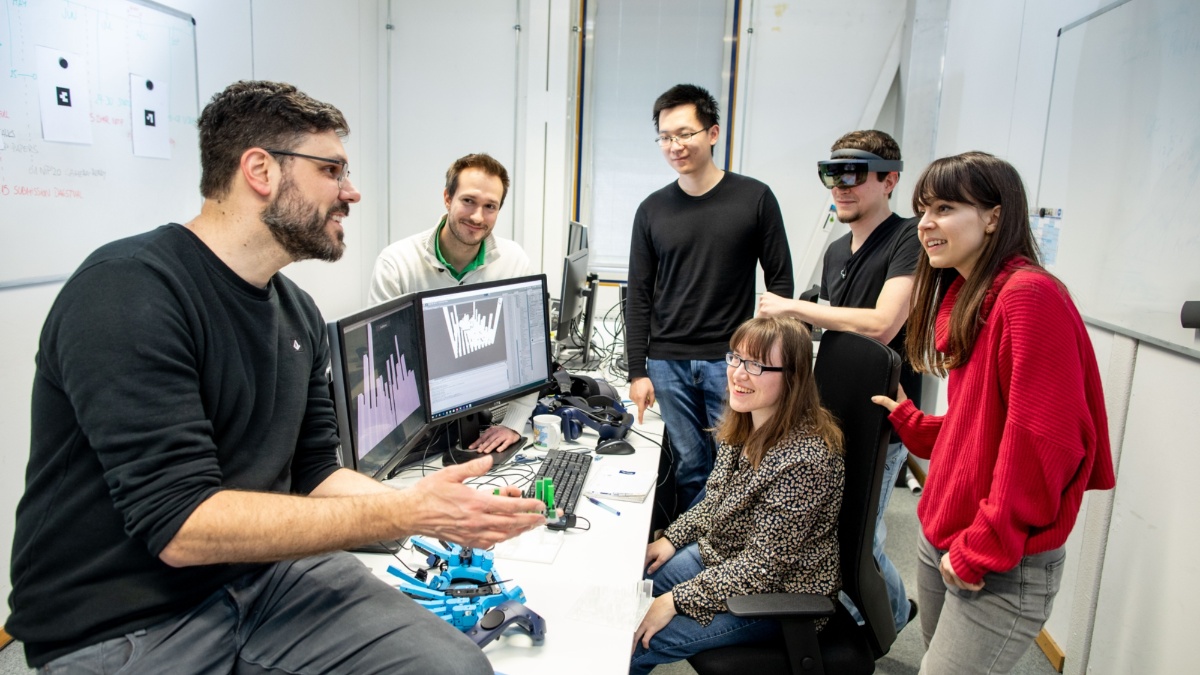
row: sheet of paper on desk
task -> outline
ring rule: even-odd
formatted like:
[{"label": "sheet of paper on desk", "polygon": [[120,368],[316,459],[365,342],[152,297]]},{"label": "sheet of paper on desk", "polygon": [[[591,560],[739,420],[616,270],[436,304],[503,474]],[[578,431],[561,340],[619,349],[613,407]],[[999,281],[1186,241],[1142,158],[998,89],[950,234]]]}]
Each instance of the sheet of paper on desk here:
[{"label": "sheet of paper on desk", "polygon": [[515,538],[497,544],[494,549],[495,556],[500,559],[550,564],[554,561],[564,541],[564,532],[549,531],[544,526],[529,531]]},{"label": "sheet of paper on desk", "polygon": [[585,494],[598,499],[611,499],[642,503],[655,484],[657,476],[654,471],[625,468],[618,464],[610,464],[599,468],[594,466],[584,489]]}]

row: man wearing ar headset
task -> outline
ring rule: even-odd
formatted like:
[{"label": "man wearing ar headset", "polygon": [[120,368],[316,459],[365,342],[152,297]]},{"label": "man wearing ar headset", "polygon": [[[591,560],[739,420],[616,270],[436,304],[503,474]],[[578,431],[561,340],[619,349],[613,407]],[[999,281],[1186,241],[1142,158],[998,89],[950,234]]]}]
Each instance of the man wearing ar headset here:
[{"label": "man wearing ar headset", "polygon": [[[827,306],[766,293],[760,298],[759,313],[765,315],[790,315],[826,329],[859,333],[887,343],[902,359],[901,385],[908,396],[919,402],[922,381],[908,363],[903,343],[915,268],[920,251],[915,218],[905,219],[892,212],[888,201],[899,179],[902,164],[899,146],[889,134],[874,130],[849,132],[832,145],[831,159],[817,162],[819,178],[830,189],[839,220],[849,226],[851,232],[831,243],[824,256],[820,297],[830,302]],[[916,604],[908,599],[900,575],[884,551],[886,528],[883,517],[897,477],[908,454],[894,430],[888,449],[878,511],[873,551],[886,583],[896,629],[901,630],[916,614]]]}]

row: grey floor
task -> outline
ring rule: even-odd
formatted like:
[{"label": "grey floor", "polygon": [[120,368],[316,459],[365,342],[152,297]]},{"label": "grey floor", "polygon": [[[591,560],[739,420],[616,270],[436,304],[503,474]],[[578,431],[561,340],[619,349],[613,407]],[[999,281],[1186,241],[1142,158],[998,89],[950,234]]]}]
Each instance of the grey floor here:
[{"label": "grey floor", "polygon": [[[916,512],[917,497],[906,490],[897,488],[885,514],[889,535],[887,545],[888,553],[900,572],[907,586],[915,589],[916,557],[916,543],[919,533]],[[916,675],[924,649],[918,628],[914,626],[901,632],[889,653],[877,662],[877,673],[884,675]],[[1033,645],[1014,671],[1015,675],[1052,675],[1056,672],[1038,648]],[[17,642],[0,651],[0,675],[26,674],[34,672],[25,666],[23,651]],[[694,675],[694,671],[685,662],[658,667],[654,675]]]},{"label": "grey floor", "polygon": [[[888,532],[886,547],[889,556],[900,572],[911,598],[915,593],[916,581],[916,545],[919,534],[919,526],[916,515],[917,496],[905,489],[896,488],[885,515]],[[901,631],[888,654],[877,662],[876,674],[884,675],[913,675],[917,673],[924,648],[919,629],[915,624]],[[1056,672],[1039,648],[1034,644],[1013,671],[1014,675],[1055,675]],[[685,662],[657,667],[652,675],[694,675],[695,671]]]}]

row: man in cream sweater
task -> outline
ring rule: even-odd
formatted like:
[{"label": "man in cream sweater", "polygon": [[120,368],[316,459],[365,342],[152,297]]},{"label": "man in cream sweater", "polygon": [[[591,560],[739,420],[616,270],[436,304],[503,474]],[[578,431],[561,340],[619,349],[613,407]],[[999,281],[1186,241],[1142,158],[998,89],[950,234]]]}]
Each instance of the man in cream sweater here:
[{"label": "man in cream sweater", "polygon": [[[409,293],[526,276],[533,273],[529,258],[516,242],[494,235],[493,230],[510,184],[508,173],[502,164],[487,154],[479,153],[458,158],[447,171],[443,196],[447,212],[435,227],[391,244],[380,253],[373,271],[369,300],[372,305]],[[509,403],[503,422],[484,431],[471,448],[484,453],[502,450],[518,439],[536,404],[538,394],[534,393]]]}]

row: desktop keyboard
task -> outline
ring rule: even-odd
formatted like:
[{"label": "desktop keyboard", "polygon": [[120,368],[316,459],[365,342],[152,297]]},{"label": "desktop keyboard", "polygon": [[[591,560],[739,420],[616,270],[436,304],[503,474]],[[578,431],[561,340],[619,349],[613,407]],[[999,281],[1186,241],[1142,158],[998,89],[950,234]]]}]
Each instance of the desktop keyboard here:
[{"label": "desktop keyboard", "polygon": [[543,478],[553,478],[555,507],[562,510],[564,514],[573,514],[577,503],[580,497],[593,460],[590,454],[586,455],[575,452],[560,450],[549,450],[542,461],[536,476],[525,491],[524,497],[534,498],[535,484]]}]

